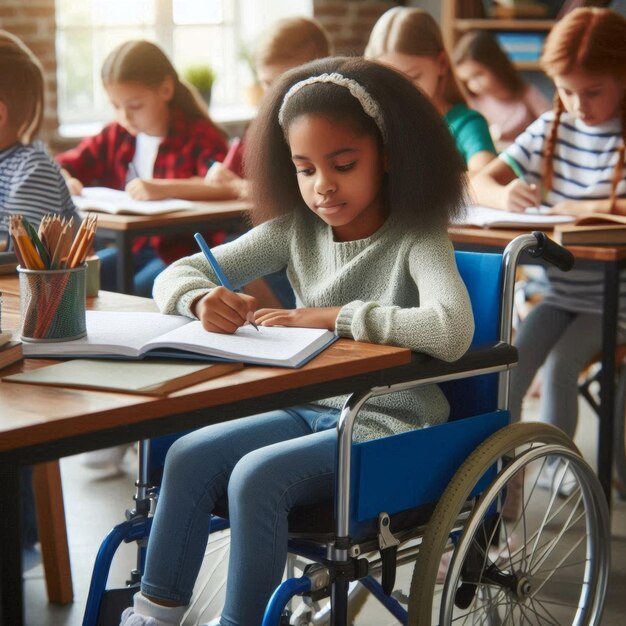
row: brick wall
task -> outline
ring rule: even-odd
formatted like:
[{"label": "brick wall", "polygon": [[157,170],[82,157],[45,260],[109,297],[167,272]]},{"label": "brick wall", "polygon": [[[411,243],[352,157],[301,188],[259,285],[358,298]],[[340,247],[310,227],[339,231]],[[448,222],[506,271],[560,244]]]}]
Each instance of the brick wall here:
[{"label": "brick wall", "polygon": [[378,0],[314,0],[313,5],[314,15],[329,33],[335,54],[361,55],[365,48],[372,28],[377,20],[385,11],[394,6],[406,3]]},{"label": "brick wall", "polygon": [[44,70],[46,90],[46,104],[43,127],[39,137],[48,141],[56,129],[58,124],[57,111],[56,55],[55,50],[55,0],[0,0],[0,28],[4,29],[19,37],[29,47],[42,63]]}]

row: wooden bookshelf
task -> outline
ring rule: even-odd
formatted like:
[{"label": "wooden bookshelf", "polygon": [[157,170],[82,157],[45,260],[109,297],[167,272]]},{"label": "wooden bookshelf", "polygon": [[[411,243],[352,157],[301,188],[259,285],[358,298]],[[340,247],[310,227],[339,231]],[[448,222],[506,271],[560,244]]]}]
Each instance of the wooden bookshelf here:
[{"label": "wooden bookshelf", "polygon": [[[465,32],[477,29],[484,29],[496,32],[512,32],[521,33],[528,32],[537,33],[548,32],[557,21],[553,19],[533,18],[485,17],[484,3],[480,1],[454,0],[442,0],[442,31],[447,49],[451,52],[459,39]],[[515,66],[521,71],[540,71],[538,61],[523,60],[514,62]]]}]

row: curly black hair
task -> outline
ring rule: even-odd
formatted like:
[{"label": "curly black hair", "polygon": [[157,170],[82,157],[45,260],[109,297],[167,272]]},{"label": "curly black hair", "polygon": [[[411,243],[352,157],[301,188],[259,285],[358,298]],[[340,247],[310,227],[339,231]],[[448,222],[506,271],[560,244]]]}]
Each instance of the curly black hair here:
[{"label": "curly black hair", "polygon": [[[256,223],[299,209],[308,210],[300,194],[295,169],[286,137],[291,121],[303,115],[322,116],[337,122],[349,124],[356,133],[375,137],[384,152],[387,169],[384,192],[387,205],[395,216],[409,224],[424,227],[446,223],[459,216],[467,202],[466,167],[447,125],[428,99],[403,75],[381,64],[355,57],[334,57],[311,62],[287,72],[265,97],[258,115],[247,133],[245,164],[246,176],[250,181],[254,206],[252,219]],[[384,140],[377,125],[345,87],[330,83],[313,83],[291,96],[283,113],[283,127],[279,124],[278,114],[286,93],[294,84],[310,77],[334,72],[355,81],[363,87],[379,107],[386,136]]]}]

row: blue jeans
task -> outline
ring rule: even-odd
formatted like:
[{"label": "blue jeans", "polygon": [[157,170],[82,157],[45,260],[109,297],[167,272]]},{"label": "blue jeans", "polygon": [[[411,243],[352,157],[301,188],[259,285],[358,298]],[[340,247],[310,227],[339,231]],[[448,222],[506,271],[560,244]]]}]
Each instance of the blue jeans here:
[{"label": "blue jeans", "polygon": [[174,442],[167,455],[161,492],[149,541],[145,571],[141,587],[144,595],[185,605],[189,603],[204,554],[209,530],[208,519],[217,501],[227,496],[231,529],[231,547],[225,607],[221,619],[222,626],[250,626],[260,624],[268,599],[281,580],[286,562],[288,534],[287,521],[289,510],[295,506],[323,501],[333,494],[336,451],[336,425],[340,411],[308,404],[307,406],[275,411],[211,426],[191,433]]},{"label": "blue jeans", "polygon": [[[146,244],[138,251],[133,254],[133,263],[135,270],[133,281],[133,293],[139,296],[151,298],[153,285],[155,278],[166,266],[165,262],[159,257],[151,244]],[[117,248],[109,247],[95,251],[100,259],[100,267],[101,288],[108,291],[119,291],[116,275],[118,256]]]}]

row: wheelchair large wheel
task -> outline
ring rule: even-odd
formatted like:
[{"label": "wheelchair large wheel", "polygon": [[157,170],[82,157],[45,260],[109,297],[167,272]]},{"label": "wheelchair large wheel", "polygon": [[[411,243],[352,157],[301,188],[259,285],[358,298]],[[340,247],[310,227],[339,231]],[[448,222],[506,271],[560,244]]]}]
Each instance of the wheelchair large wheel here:
[{"label": "wheelchair large wheel", "polygon": [[[449,625],[454,623],[499,625],[536,624],[599,625],[608,580],[610,536],[608,510],[597,479],[568,437],[555,428],[541,424],[515,424],[499,431],[478,448],[463,464],[444,493],[425,532],[415,566],[409,601],[409,622],[411,626]],[[563,483],[558,476],[550,489],[542,489],[537,481],[548,460],[563,463],[561,475],[567,477],[569,496],[558,495]],[[499,460],[503,461],[496,476],[468,513],[467,498],[487,469]],[[508,490],[520,495],[519,506],[503,505]],[[442,558],[444,554],[451,557],[446,571]]]}]

